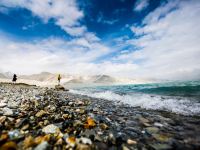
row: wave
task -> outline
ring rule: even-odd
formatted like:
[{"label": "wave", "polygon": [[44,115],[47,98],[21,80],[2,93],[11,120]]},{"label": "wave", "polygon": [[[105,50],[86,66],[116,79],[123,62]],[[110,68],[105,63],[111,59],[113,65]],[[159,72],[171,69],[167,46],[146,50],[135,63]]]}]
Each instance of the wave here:
[{"label": "wave", "polygon": [[[194,97],[186,97],[182,96],[183,94],[188,95],[192,93],[198,95],[199,89],[198,91],[199,85],[194,85],[192,90],[192,86],[178,86],[180,87],[175,86],[155,87],[155,85],[151,85],[151,88],[146,85],[146,87],[140,88],[145,85],[139,85],[141,86],[136,88],[133,86],[124,86],[106,87],[90,88],[71,90],[69,91],[72,93],[90,96],[91,97],[110,100],[117,102],[119,101],[123,103],[129,104],[134,107],[140,107],[146,109],[159,110],[163,110],[168,111],[179,114],[188,115],[200,115],[200,103],[197,101],[200,99],[195,100]],[[182,88],[186,88],[186,89],[191,88],[188,90],[182,90]],[[167,93],[169,94],[163,95],[163,93]],[[159,94],[159,91],[163,91],[161,92]],[[156,93],[158,94],[153,94]]]}]

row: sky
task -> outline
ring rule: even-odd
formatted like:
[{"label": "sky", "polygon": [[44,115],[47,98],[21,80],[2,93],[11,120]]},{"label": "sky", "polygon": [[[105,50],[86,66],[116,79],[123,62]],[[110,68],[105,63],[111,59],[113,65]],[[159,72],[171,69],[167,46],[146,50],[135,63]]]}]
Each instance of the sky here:
[{"label": "sky", "polygon": [[118,77],[139,78],[169,79],[178,80],[187,80],[200,79],[200,0],[0,0],[0,72],[10,71],[19,74],[31,74],[46,71],[54,73],[59,73],[89,75],[104,74]]}]

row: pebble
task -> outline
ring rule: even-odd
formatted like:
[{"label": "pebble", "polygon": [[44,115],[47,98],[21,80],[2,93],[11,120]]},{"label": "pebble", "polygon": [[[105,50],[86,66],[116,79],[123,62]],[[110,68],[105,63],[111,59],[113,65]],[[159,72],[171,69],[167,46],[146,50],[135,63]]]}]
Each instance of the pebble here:
[{"label": "pebble", "polygon": [[58,127],[53,124],[51,124],[47,126],[42,129],[43,132],[47,134],[53,134],[61,132],[60,131]]},{"label": "pebble", "polygon": [[34,150],[47,150],[49,146],[48,142],[45,141],[40,144],[38,145],[37,146]]},{"label": "pebble", "polygon": [[198,149],[200,144],[200,130],[197,124],[200,122],[200,118],[196,117],[178,115],[167,112],[160,112],[152,110],[147,110],[137,107],[133,108],[128,105],[125,105],[121,103],[116,104],[111,101],[96,99],[85,96],[72,94],[69,93],[48,88],[33,87],[21,85],[17,86],[0,84],[0,147],[11,149],[23,148],[24,149],[52,149],[56,150],[67,149],[88,150],[97,149],[114,150],[121,149],[123,150],[144,149],[142,150],[151,149],[157,150],[162,149]]},{"label": "pebble", "polygon": [[9,116],[13,115],[13,113],[12,109],[6,107],[2,109],[3,112],[5,116]]}]

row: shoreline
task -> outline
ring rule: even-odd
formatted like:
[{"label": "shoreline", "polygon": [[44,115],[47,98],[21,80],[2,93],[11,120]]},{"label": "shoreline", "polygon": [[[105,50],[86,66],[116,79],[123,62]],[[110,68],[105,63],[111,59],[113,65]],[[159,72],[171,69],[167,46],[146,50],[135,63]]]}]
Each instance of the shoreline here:
[{"label": "shoreline", "polygon": [[146,149],[200,149],[200,128],[199,130],[200,117],[196,116],[185,116],[163,111],[147,110],[139,108],[134,108],[125,104],[121,104],[117,105],[112,101],[101,99],[59,91],[52,89],[26,85],[16,85],[0,83],[0,121],[1,125],[0,138],[0,147],[9,147],[15,149],[38,149],[42,147],[45,149],[64,149],[68,148],[75,149],[119,149],[128,150],[145,148]]}]

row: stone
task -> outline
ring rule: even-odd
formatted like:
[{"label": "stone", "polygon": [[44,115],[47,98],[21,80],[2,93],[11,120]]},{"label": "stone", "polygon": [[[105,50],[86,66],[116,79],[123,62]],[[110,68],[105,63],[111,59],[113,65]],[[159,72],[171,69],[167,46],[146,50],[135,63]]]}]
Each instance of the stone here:
[{"label": "stone", "polygon": [[35,116],[37,117],[41,117],[47,114],[46,111],[42,110],[39,110],[41,111],[37,112]]},{"label": "stone", "polygon": [[47,150],[49,146],[48,142],[45,141],[41,143],[42,144],[37,145],[35,149],[33,150]]},{"label": "stone", "polygon": [[107,125],[104,123],[100,123],[100,125],[99,125],[102,130],[107,130],[109,128],[108,125]]},{"label": "stone", "polygon": [[92,128],[96,126],[96,124],[94,120],[95,119],[93,119],[90,117],[87,118],[87,123],[85,125],[86,130],[87,129]]},{"label": "stone", "polygon": [[127,144],[132,145],[138,144],[137,143],[137,141],[130,139],[128,139],[127,142]]},{"label": "stone", "polygon": [[2,102],[0,104],[0,108],[2,108],[6,106],[7,106],[7,104]]},{"label": "stone", "polygon": [[149,120],[145,118],[141,117],[140,116],[139,121],[142,123],[149,123]]},{"label": "stone", "polygon": [[147,133],[151,134],[156,133],[160,130],[159,129],[155,127],[148,127],[145,129]]},{"label": "stone", "polygon": [[0,139],[0,143],[2,143],[6,141],[9,137],[7,133],[3,133],[2,135],[1,133]]},{"label": "stone", "polygon": [[161,134],[152,134],[152,135],[157,141],[164,142],[169,142],[169,141],[171,138],[165,135]]},{"label": "stone", "polygon": [[34,142],[37,144],[39,144],[45,141],[49,142],[47,141],[49,141],[51,137],[50,134],[48,134],[44,136],[39,136],[34,139]]},{"label": "stone", "polygon": [[9,116],[13,115],[13,113],[12,109],[6,107],[2,109],[3,112],[5,116]]},{"label": "stone", "polygon": [[165,126],[164,125],[160,123],[156,122],[155,121],[154,126],[161,127]]},{"label": "stone", "polygon": [[51,125],[48,125],[42,129],[42,133],[43,132],[47,134],[53,134],[61,132],[60,131],[60,129],[56,126],[53,124],[49,124]]},{"label": "stone", "polygon": [[1,116],[0,118],[0,122],[2,125],[5,121],[7,117],[5,116]]},{"label": "stone", "polygon": [[18,103],[11,101],[13,102],[9,102],[8,105],[9,108],[14,109],[18,108]]},{"label": "stone", "polygon": [[34,140],[32,136],[27,136],[29,137],[26,137],[23,143],[23,145],[25,149],[29,147],[33,147],[35,145]]},{"label": "stone", "polygon": [[76,138],[73,136],[69,137],[66,139],[66,141],[69,145],[71,147],[75,147],[76,142]]},{"label": "stone", "polygon": [[20,132],[19,130],[13,130],[9,132],[8,131],[9,138],[12,140],[16,140],[22,138],[23,136]]},{"label": "stone", "polygon": [[11,141],[7,142],[0,147],[0,150],[17,150],[17,144],[15,142]]},{"label": "stone", "polygon": [[156,143],[158,144],[151,144],[150,147],[151,147],[155,150],[169,150],[173,148],[169,145],[167,144],[162,144]]},{"label": "stone", "polygon": [[25,131],[26,130],[29,128],[29,124],[24,125],[21,129],[21,130]]},{"label": "stone", "polygon": [[82,144],[78,144],[76,148],[76,150],[92,150],[92,148],[88,145]]},{"label": "stone", "polygon": [[122,150],[129,150],[129,148],[124,145],[122,145]]},{"label": "stone", "polygon": [[81,136],[80,141],[82,144],[87,144],[91,145],[92,143],[92,141],[88,138],[82,137]]},{"label": "stone", "polygon": [[55,89],[61,91],[59,90],[64,91],[65,89],[63,86],[59,85],[55,85]]}]

